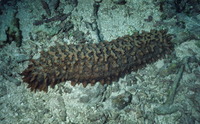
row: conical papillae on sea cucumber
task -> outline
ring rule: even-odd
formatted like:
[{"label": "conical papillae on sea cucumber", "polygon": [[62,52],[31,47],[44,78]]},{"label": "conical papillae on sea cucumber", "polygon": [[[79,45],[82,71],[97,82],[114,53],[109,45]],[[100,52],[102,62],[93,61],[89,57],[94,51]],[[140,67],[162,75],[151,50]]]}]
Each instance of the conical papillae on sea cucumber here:
[{"label": "conical papillae on sea cucumber", "polygon": [[173,49],[173,45],[171,42],[171,35],[167,34],[167,30],[151,30],[150,32],[142,31],[142,33],[135,33],[132,35],[127,35],[116,39],[109,42],[101,42],[97,44],[76,44],[78,45],[70,44],[71,45],[63,44],[65,45],[58,44],[55,46],[50,47],[48,51],[42,51],[39,59],[35,60],[31,60],[29,65],[22,73],[24,82],[28,83],[28,87],[30,87],[32,91],[36,91],[37,89],[42,90],[47,92],[49,84],[53,88],[57,84],[66,81],[71,81],[71,85],[82,83],[84,87],[88,84],[94,85],[96,82],[100,82],[102,84],[109,84],[114,81],[116,81],[121,77],[131,72],[131,71],[135,71],[143,67],[147,64],[154,62],[166,54],[170,53]]}]

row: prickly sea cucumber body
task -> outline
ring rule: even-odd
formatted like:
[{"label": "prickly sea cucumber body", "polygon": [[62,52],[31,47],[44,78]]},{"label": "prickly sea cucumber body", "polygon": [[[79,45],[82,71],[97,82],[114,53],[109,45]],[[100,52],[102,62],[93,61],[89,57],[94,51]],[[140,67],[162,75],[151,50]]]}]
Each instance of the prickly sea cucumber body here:
[{"label": "prickly sea cucumber body", "polygon": [[171,52],[173,49],[173,45],[171,42],[171,35],[167,34],[167,30],[151,30],[150,32],[142,31],[142,33],[135,33],[132,35],[127,35],[116,39],[109,42],[101,42],[97,44],[76,44],[78,45],[70,44],[71,45],[63,44],[65,45],[58,44],[55,46],[50,47],[48,51],[42,51],[39,59],[35,60],[31,60],[29,65],[22,73],[24,82],[28,83],[28,87],[33,91],[39,90],[47,92],[49,84],[53,88],[57,84],[61,82],[67,81],[71,81],[72,86],[73,85],[82,83],[84,87],[88,84],[92,85],[99,81],[102,84],[109,84],[113,81],[117,81],[119,78],[132,71],[135,71],[145,66],[146,64],[154,62],[166,54]]}]

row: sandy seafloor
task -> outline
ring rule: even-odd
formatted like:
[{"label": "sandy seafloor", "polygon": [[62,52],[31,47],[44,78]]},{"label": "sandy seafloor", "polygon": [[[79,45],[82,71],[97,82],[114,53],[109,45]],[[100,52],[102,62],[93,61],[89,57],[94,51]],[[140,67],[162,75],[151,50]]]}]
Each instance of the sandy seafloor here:
[{"label": "sandy seafloor", "polygon": [[[59,5],[56,7],[56,0],[46,0],[52,15],[48,15],[42,5],[40,0],[29,0],[9,1],[5,4],[1,3],[0,12],[0,111],[0,124],[200,124],[200,27],[200,14],[196,13],[194,9],[191,15],[183,11],[178,13],[173,7],[173,2],[170,0],[165,5],[161,5],[158,0],[127,0],[126,4],[119,4],[114,0],[60,0]],[[40,50],[46,50],[57,42],[77,43],[81,42],[90,43],[97,43],[101,40],[109,41],[118,37],[142,30],[148,31],[152,29],[168,29],[168,32],[174,36],[172,41],[175,45],[175,49],[172,54],[163,59],[148,65],[142,69],[125,76],[117,82],[113,82],[112,85],[107,85],[103,86],[98,83],[93,86],[88,85],[85,89],[82,85],[71,86],[70,81],[56,85],[54,89],[50,88],[48,93],[42,92],[32,92],[27,88],[27,84],[23,82],[20,74],[28,65],[30,58],[37,59],[40,55]],[[63,22],[58,20],[38,25],[33,25],[34,20],[42,20],[53,17],[61,13],[71,13]],[[9,27],[21,32],[23,37],[19,42],[14,41],[6,42],[8,38],[6,31]],[[13,20],[19,18],[19,27],[13,24]],[[20,41],[21,43],[20,47],[17,45]],[[193,6],[189,4],[185,6]],[[17,12],[15,17],[14,12]]]}]

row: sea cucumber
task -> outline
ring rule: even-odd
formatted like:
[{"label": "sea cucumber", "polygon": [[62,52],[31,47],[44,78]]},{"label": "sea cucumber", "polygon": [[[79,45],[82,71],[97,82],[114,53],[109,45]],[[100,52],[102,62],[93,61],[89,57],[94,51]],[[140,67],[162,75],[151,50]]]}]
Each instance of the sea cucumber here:
[{"label": "sea cucumber", "polygon": [[150,63],[154,62],[162,57],[167,54],[171,53],[174,47],[171,41],[172,37],[169,33],[168,35],[166,30],[151,30],[150,32],[142,31],[142,33],[135,33],[132,35],[127,35],[118,38],[109,42],[106,41],[94,44],[85,44],[81,43],[76,45],[74,44],[58,44],[54,46],[50,47],[48,51],[42,51],[40,58],[35,60],[31,59],[28,67],[21,73],[23,81],[27,83],[32,92],[38,90],[47,92],[49,84],[53,89],[56,84],[67,81],[71,81],[72,86],[82,83],[84,87],[89,84],[93,85],[97,82],[100,82],[102,84],[109,84],[114,81],[116,81],[120,78],[132,71],[136,71],[141,68]]}]

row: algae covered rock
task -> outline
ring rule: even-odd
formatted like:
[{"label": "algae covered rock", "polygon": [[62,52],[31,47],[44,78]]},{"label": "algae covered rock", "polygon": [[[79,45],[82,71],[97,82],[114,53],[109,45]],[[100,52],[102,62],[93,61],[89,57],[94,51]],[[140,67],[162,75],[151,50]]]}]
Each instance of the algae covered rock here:
[{"label": "algae covered rock", "polygon": [[124,108],[129,104],[131,103],[132,98],[132,94],[128,92],[126,92],[124,93],[119,95],[112,99],[112,103],[113,107],[115,107],[119,109],[123,109]]},{"label": "algae covered rock", "polygon": [[6,41],[3,42],[5,43],[9,43],[9,44],[13,41],[15,41],[16,42],[16,46],[19,47],[21,46],[22,40],[22,31],[20,29],[20,25],[19,20],[20,22],[19,18],[16,17],[17,13],[18,12],[14,13],[14,16],[10,26],[7,28],[6,33],[6,37],[7,35]]}]

